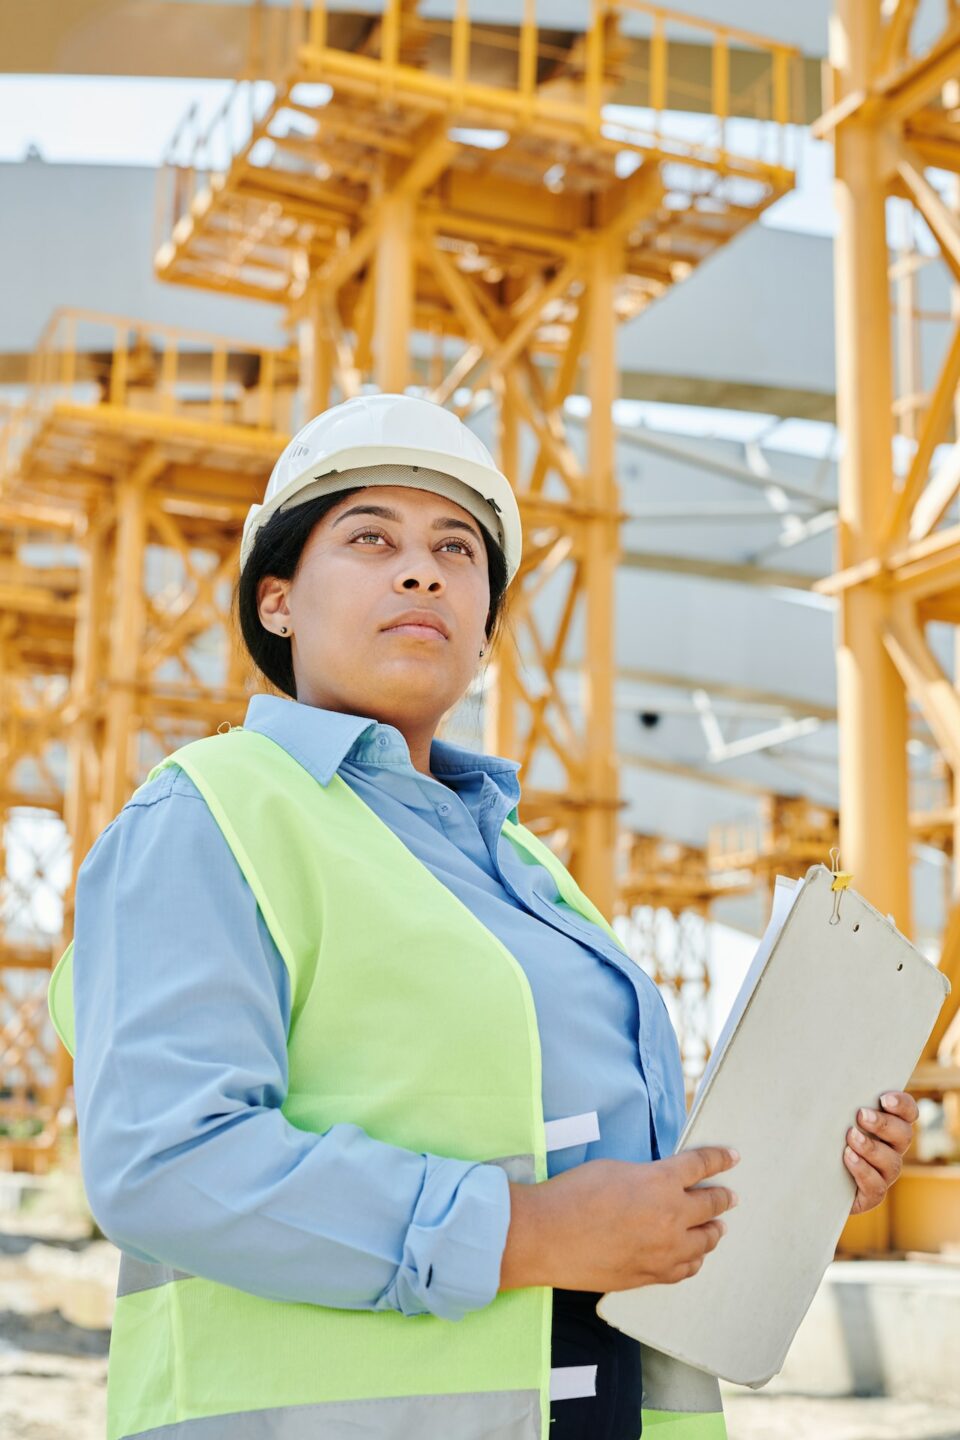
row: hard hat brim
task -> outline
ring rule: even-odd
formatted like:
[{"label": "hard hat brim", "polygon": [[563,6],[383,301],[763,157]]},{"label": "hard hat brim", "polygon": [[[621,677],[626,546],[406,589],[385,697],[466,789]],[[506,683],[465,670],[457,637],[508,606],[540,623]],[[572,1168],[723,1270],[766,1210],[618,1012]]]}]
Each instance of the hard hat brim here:
[{"label": "hard hat brim", "polygon": [[[513,490],[505,476],[464,456],[457,456],[425,447],[393,444],[349,447],[324,457],[321,463],[315,461],[289,480],[270,500],[259,506],[252,506],[245,521],[240,560],[241,571],[252,550],[258,532],[276,512],[309,487],[311,499],[338,489],[351,487],[350,472],[368,467],[405,465],[434,470],[461,482],[497,513],[503,533],[503,550],[509,583],[518,571],[521,557],[522,534],[519,510]],[[436,489],[429,484],[419,484],[415,488]],[[478,519],[489,531],[490,527],[478,514]],[[318,484],[328,478],[329,487]],[[394,479],[388,483],[403,483]]]}]

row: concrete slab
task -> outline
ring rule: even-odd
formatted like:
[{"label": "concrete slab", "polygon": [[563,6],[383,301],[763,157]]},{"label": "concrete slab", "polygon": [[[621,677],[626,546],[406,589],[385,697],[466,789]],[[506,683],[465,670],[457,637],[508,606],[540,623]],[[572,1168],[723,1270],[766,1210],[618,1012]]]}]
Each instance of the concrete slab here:
[{"label": "concrete slab", "polygon": [[906,1261],[856,1261],[831,1264],[789,1352],[782,1372],[765,1387],[765,1393],[791,1393],[812,1396],[884,1396],[936,1405],[960,1406],[960,1368],[957,1363],[960,1334],[960,1265]]}]

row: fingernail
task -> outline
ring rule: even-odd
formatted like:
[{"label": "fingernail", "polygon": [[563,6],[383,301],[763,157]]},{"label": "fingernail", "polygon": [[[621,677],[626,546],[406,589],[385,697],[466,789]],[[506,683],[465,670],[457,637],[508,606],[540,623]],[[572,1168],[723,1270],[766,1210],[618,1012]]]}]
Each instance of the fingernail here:
[{"label": "fingernail", "polygon": [[727,1232],[727,1226],[723,1220],[718,1221],[721,1235],[725,1235]]},{"label": "fingernail", "polygon": [[865,1143],[865,1136],[854,1126],[851,1131],[852,1138],[859,1143]]},{"label": "fingernail", "polygon": [[881,1104],[888,1108],[895,1108],[897,1104],[897,1096],[893,1094],[884,1094],[881,1098]]},{"label": "fingernail", "polygon": [[850,1147],[846,1147],[846,1155],[852,1164],[860,1164],[860,1158]]},{"label": "fingernail", "polygon": [[739,1198],[736,1192],[730,1191],[731,1200],[730,1203],[730,1208],[731,1208],[739,1204]]},{"label": "fingernail", "polygon": [[860,1112],[860,1118],[866,1123],[876,1123],[878,1116],[874,1110],[870,1109],[862,1109]]},{"label": "fingernail", "polygon": [[734,1163],[738,1163],[741,1157],[738,1151],[734,1149],[729,1149],[729,1155],[731,1156]]}]

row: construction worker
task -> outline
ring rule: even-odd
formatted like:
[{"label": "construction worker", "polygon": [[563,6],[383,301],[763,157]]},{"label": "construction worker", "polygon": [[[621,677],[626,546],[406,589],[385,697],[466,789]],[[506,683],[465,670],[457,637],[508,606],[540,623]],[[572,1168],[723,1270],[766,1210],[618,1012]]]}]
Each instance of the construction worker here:
[{"label": "construction worker", "polygon": [[[108,1440],[148,1436],[160,1440],[407,1440],[638,1440],[643,1415],[675,1440],[715,1440],[725,1434],[716,1380],[642,1348],[598,1319],[594,1305],[603,1291],[691,1277],[721,1239],[734,1195],[723,1183],[693,1188],[732,1169],[737,1156],[719,1147],[671,1157],[686,1108],[678,1049],[660,994],[550,851],[517,821],[518,764],[434,738],[439,722],[466,694],[495,636],[506,590],[521,561],[520,517],[510,485],[474,434],[443,407],[401,394],[353,398],[315,418],[289,443],[244,527],[237,601],[240,626],[254,663],[280,693],[254,695],[242,725],[185,745],[161,762],[97,840],[78,873],[75,938],[51,982],[51,1014],[73,1052],[83,1178],[95,1218],[122,1252],[108,1379]],[[877,1203],[896,1174],[917,1107],[897,1094],[848,1138],[859,1210]]]}]

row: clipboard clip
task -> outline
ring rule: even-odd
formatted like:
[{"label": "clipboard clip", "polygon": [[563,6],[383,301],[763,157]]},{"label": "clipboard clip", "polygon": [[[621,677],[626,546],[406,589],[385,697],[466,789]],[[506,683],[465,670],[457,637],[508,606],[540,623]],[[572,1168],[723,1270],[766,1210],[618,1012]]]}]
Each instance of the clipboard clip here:
[{"label": "clipboard clip", "polygon": [[829,922],[832,926],[840,923],[840,908],[843,892],[850,887],[853,879],[852,873],[845,872],[840,869],[840,853],[838,847],[832,847],[829,853],[833,878],[831,889],[834,894],[833,910]]}]

